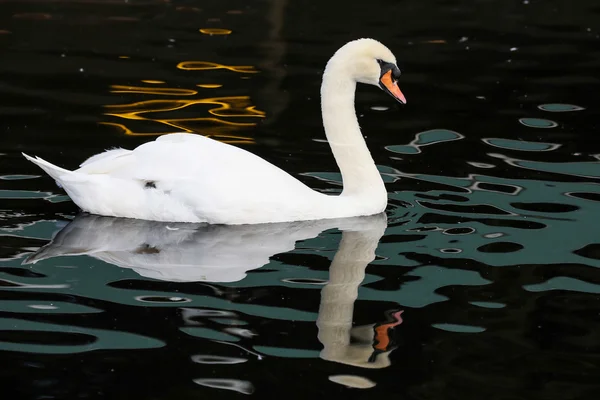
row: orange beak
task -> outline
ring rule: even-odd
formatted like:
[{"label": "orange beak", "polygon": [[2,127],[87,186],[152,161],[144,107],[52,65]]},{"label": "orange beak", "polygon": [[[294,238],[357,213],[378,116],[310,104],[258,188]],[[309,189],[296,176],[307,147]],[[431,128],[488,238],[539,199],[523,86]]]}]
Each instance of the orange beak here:
[{"label": "orange beak", "polygon": [[396,81],[392,79],[392,70],[389,70],[381,76],[380,80],[380,84],[381,88],[393,97],[402,104],[406,104],[406,99],[405,97],[399,88]]}]

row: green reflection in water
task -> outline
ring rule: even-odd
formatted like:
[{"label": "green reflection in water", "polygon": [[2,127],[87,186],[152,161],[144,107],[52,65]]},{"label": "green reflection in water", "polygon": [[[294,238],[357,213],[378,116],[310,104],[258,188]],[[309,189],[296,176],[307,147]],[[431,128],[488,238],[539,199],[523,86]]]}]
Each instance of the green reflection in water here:
[{"label": "green reflection in water", "polygon": [[544,111],[553,112],[563,112],[578,111],[585,110],[585,108],[576,105],[568,104],[553,103],[551,104],[545,104],[538,106],[538,108]]},{"label": "green reflection in water", "polygon": [[395,153],[411,155],[418,154],[421,152],[418,147],[415,147],[407,145],[394,145],[392,146],[386,146],[386,149],[390,151]]},{"label": "green reflection in water", "polygon": [[0,190],[0,199],[31,199],[48,198],[55,195],[49,192],[30,191],[22,190]]},{"label": "green reflection in water", "polygon": [[179,330],[191,336],[212,340],[218,340],[230,342],[235,342],[240,340],[239,338],[228,334],[211,329],[202,327],[184,327]]},{"label": "green reflection in water", "polygon": [[529,127],[538,128],[553,128],[559,125],[555,122],[550,120],[545,119],[533,118],[522,118],[518,120],[522,124]]},{"label": "green reflection in water", "polygon": [[58,229],[67,224],[68,223],[65,221],[40,220],[33,223],[27,224],[23,224],[13,228],[0,228],[0,237],[5,236],[15,236],[24,238],[28,238],[50,240]]},{"label": "green reflection in water", "polygon": [[254,350],[266,355],[277,357],[288,358],[319,358],[320,351],[316,350],[312,350],[291,348],[286,348],[266,346],[254,346]]},{"label": "green reflection in water", "polygon": [[548,280],[548,281],[538,284],[524,286],[524,289],[531,292],[538,292],[556,290],[560,290],[580,292],[596,294],[600,294],[600,285],[595,284],[568,277],[556,277]]},{"label": "green reflection in water", "polygon": [[432,130],[424,131],[416,134],[415,138],[407,145],[396,145],[386,146],[387,150],[395,153],[406,154],[416,154],[421,153],[420,147],[446,142],[458,140],[464,138],[464,136],[454,131],[443,129],[434,129]]},{"label": "green reflection in water", "polygon": [[[600,207],[597,202],[566,196],[567,193],[576,192],[600,193],[600,186],[590,183],[551,182],[513,179],[505,179],[474,175],[464,178],[423,175],[410,175],[411,178],[457,188],[454,194],[462,194],[468,201],[460,203],[443,200],[430,202],[435,205],[460,205],[466,207],[455,211],[444,209],[433,209],[426,203],[414,201],[418,192],[408,191],[391,193],[390,198],[410,203],[414,206],[408,209],[399,207],[393,211],[392,219],[410,212],[411,217],[404,225],[389,227],[386,235],[415,233],[408,231],[424,227],[418,221],[426,214],[451,216],[474,220],[465,222],[461,226],[475,229],[475,233],[461,236],[445,235],[442,230],[457,227],[456,223],[438,223],[434,226],[440,230],[421,233],[425,236],[417,241],[419,246],[416,250],[413,242],[380,244],[377,253],[389,259],[375,261],[375,264],[414,265],[413,261],[403,258],[403,252],[425,253],[435,257],[441,256],[438,249],[450,247],[459,248],[464,252],[457,254],[444,254],[443,258],[468,258],[492,266],[505,266],[541,264],[572,263],[600,267],[600,260],[586,258],[572,252],[589,244],[589,240],[600,237],[600,225],[588,222],[600,220]],[[577,206],[577,210],[566,213],[548,213],[522,210],[512,207],[513,202],[528,203],[551,203]],[[520,251],[511,253],[486,253],[476,250],[482,246],[497,241],[518,243],[524,246]],[[487,204],[506,211],[508,215],[489,215],[469,210],[469,206]],[[436,196],[454,192],[446,190],[430,190],[427,195]],[[482,218],[493,219],[494,224],[481,222]],[[577,235],[565,235],[564,232],[577,232]],[[454,239],[459,242],[449,244]],[[586,168],[585,173],[591,172]],[[527,224],[530,228],[524,229]]]},{"label": "green reflection in water", "polygon": [[99,313],[104,311],[102,310],[78,304],[56,301],[49,302],[47,301],[25,300],[4,300],[0,302],[0,311],[18,313],[29,313],[52,314],[80,314]]},{"label": "green reflection in water", "polygon": [[450,130],[444,129],[435,129],[419,133],[413,143],[420,146],[433,144],[457,140],[463,137],[463,136],[456,132]]},{"label": "green reflection in water", "polygon": [[54,196],[46,199],[46,200],[52,203],[57,203],[71,201],[71,199],[66,195],[56,195]]},{"label": "green reflection in water", "polygon": [[559,145],[550,143],[535,142],[531,142],[527,141],[506,139],[494,138],[487,139],[483,139],[484,142],[495,147],[512,150],[527,151],[550,151],[555,149],[559,147]]},{"label": "green reflection in water", "polygon": [[432,324],[432,327],[446,331],[452,332],[463,333],[477,333],[484,332],[486,329],[482,327],[466,325],[453,324],[442,323],[438,324]]},{"label": "green reflection in water", "polygon": [[48,354],[72,354],[96,350],[119,349],[147,349],[164,347],[165,343],[159,340],[135,334],[113,330],[106,330],[87,328],[70,325],[62,325],[6,318],[0,318],[0,331],[58,332],[62,333],[71,334],[87,335],[97,339],[92,343],[80,345],[71,345],[29,344],[24,343],[0,342],[0,350]]},{"label": "green reflection in water", "polygon": [[520,167],[544,172],[590,178],[600,178],[600,162],[573,162],[555,163],[545,162],[529,161],[518,160],[513,161],[514,165]]},{"label": "green reflection in water", "polygon": [[421,280],[406,282],[398,292],[386,292],[378,291],[363,287],[359,288],[359,295],[361,299],[395,301],[404,306],[415,308],[421,308],[434,303],[447,300],[447,297],[437,294],[436,291],[442,287],[458,285],[467,286],[478,286],[490,284],[491,281],[482,278],[478,272],[458,269],[457,268],[449,269],[437,266],[425,266],[416,268],[406,275],[421,277]]},{"label": "green reflection in water", "polygon": [[[340,173],[336,172],[307,172],[300,175],[309,176],[318,179],[340,186],[342,185],[342,178]],[[384,182],[389,183],[393,182],[397,179],[395,175],[398,172],[394,169],[386,166],[376,165],[381,175]]]},{"label": "green reflection in water", "polygon": [[484,308],[497,309],[506,307],[506,304],[494,302],[474,301],[469,303],[471,304],[480,307]]}]

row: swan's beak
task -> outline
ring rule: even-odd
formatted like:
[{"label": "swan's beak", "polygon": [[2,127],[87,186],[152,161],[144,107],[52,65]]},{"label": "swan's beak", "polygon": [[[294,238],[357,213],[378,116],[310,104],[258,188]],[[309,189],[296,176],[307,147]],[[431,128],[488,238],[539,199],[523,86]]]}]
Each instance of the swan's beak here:
[{"label": "swan's beak", "polygon": [[392,78],[392,69],[383,74],[380,79],[380,87],[389,94],[402,104],[406,104],[406,99],[405,97],[399,88],[396,81]]}]

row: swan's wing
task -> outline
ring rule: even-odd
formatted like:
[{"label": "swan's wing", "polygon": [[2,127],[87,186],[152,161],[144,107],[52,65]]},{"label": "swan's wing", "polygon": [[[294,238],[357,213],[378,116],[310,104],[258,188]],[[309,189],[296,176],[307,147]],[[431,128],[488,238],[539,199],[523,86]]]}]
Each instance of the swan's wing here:
[{"label": "swan's wing", "polygon": [[[97,169],[102,165],[111,165],[114,161],[123,156],[132,152],[129,150],[119,148],[115,148],[95,155],[90,157],[79,166],[82,167],[88,166],[89,167],[93,165],[95,169]],[[102,170],[102,168],[98,169]]]},{"label": "swan's wing", "polygon": [[[123,179],[134,179],[150,181],[179,181],[187,179],[192,179],[196,181],[220,179],[227,179],[228,182],[237,183],[247,182],[248,177],[253,180],[253,186],[263,182],[273,184],[273,179],[294,180],[290,175],[259,157],[243,149],[220,142],[200,135],[179,133],[160,136],[154,141],[143,144],[132,151],[120,149],[109,150],[94,156],[85,161],[77,172],[89,174],[104,174]],[[220,183],[225,184],[226,180]]]},{"label": "swan's wing", "polygon": [[[108,150],[90,157],[80,164],[80,168],[77,172],[88,174],[129,175],[126,171],[137,170],[143,176],[146,172],[140,169],[141,165],[140,161],[148,160],[148,157],[157,156],[162,158],[159,160],[151,160],[156,162],[165,161],[169,162],[175,155],[167,150],[174,150],[181,153],[189,145],[195,147],[204,145],[205,148],[200,150],[208,150],[213,141],[202,136],[182,133],[176,133],[159,136],[155,141],[146,143],[133,150],[128,150],[119,148]],[[226,151],[226,149],[221,149],[221,151]],[[176,145],[175,149],[172,145]]]},{"label": "swan's wing", "polygon": [[157,137],[155,141],[158,142],[184,143],[188,143],[206,141],[203,139],[208,139],[204,136],[184,133],[174,133],[172,134],[168,134]]},{"label": "swan's wing", "polygon": [[[127,153],[115,151],[87,162],[73,175],[69,194],[86,211],[106,215],[138,215],[138,218],[151,219],[171,213],[177,213],[178,219],[211,221],[217,223],[243,219],[252,222],[255,215],[257,220],[276,219],[277,215],[298,212],[297,219],[302,219],[304,212],[312,207],[311,201],[318,202],[321,196],[284,171],[250,152],[203,136],[191,134],[170,134],[144,144]],[[84,181],[79,190],[76,180]],[[140,209],[146,214],[137,214]]]}]

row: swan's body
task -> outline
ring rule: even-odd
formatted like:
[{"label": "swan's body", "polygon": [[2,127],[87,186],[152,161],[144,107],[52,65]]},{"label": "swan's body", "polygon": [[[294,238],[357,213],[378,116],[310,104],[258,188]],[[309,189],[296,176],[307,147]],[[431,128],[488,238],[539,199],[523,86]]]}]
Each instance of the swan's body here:
[{"label": "swan's body", "polygon": [[328,63],[324,73],[321,91],[323,120],[327,138],[341,172],[344,186],[343,192],[337,197],[317,192],[282,170],[248,151],[201,136],[181,133],[165,135],[131,150],[113,149],[87,159],[76,171],[68,171],[38,158],[25,157],[40,167],[61,185],[74,202],[83,210],[93,214],[161,221],[204,222],[215,224],[247,224],[340,218],[371,215],[383,212],[387,204],[387,191],[360,131],[354,108],[354,95],[357,82],[379,85],[401,102],[406,102],[395,81],[399,74],[394,56],[385,46],[371,39],[362,39],[348,43],[338,50]]}]

